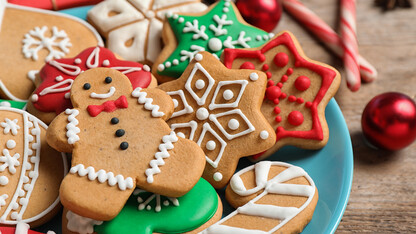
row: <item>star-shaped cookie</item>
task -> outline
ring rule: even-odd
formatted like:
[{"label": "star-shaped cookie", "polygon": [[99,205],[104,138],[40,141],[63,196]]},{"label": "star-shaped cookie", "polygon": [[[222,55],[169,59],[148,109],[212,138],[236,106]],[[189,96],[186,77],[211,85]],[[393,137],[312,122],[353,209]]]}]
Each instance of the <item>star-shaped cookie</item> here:
[{"label": "star-shaped cookie", "polygon": [[293,145],[307,149],[319,149],[326,145],[329,137],[329,132],[325,117],[325,108],[327,104],[337,91],[340,83],[340,75],[337,70],[328,65],[312,60],[306,57],[295,37],[289,32],[283,32],[277,35],[262,47],[250,49],[225,49],[222,59],[226,67],[231,68],[252,69],[266,72],[268,80],[264,101],[261,110],[272,126],[276,129],[277,141],[274,147],[262,154],[255,156],[256,159],[261,159],[266,157],[280,148],[285,145]]},{"label": "star-shaped cookie", "polygon": [[165,43],[165,47],[156,61],[153,66],[153,73],[160,82],[171,80],[179,77],[197,53],[203,51],[208,51],[219,57],[225,48],[248,48],[260,46],[269,40],[272,35],[260,29],[250,25],[244,21],[235,5],[229,0],[222,0],[211,6],[206,12],[196,15],[190,15],[174,14],[168,15],[167,20],[164,26],[162,35]]},{"label": "star-shaped cookie", "polygon": [[167,92],[173,99],[175,108],[171,118],[167,122],[177,135],[194,141],[204,150],[207,162],[203,176],[208,181],[217,189],[225,186],[235,171],[238,161],[242,157],[252,155],[268,149],[275,144],[275,132],[261,113],[260,109],[266,86],[266,76],[263,72],[232,69],[228,69],[209,52],[201,52],[195,56],[181,77],[177,80],[162,84],[159,88]]}]

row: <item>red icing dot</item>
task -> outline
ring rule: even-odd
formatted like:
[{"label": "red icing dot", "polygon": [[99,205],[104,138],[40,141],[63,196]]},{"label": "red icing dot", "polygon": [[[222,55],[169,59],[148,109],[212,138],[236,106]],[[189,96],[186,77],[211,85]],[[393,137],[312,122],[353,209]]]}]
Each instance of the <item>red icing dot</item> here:
[{"label": "red icing dot", "polygon": [[289,60],[289,58],[287,54],[282,52],[278,53],[277,53],[274,58],[274,64],[279,67],[283,67],[287,65]]},{"label": "red icing dot", "polygon": [[279,98],[281,94],[281,89],[279,87],[275,86],[271,86],[266,89],[266,97],[270,100],[272,101]]},{"label": "red icing dot", "polygon": [[267,83],[267,87],[272,86],[274,85],[274,81],[273,80],[269,80]]},{"label": "red icing dot", "polygon": [[270,79],[272,77],[272,73],[270,72],[266,72],[267,79]]},{"label": "red icing dot", "polygon": [[304,120],[304,118],[301,112],[297,111],[292,111],[288,116],[288,120],[291,125],[298,126],[302,124]]},{"label": "red icing dot", "polygon": [[294,83],[297,90],[302,91],[303,91],[307,90],[310,86],[311,82],[309,78],[305,76],[298,76],[300,77],[296,78],[295,83]]},{"label": "red icing dot", "polygon": [[294,96],[293,95],[289,96],[288,100],[291,102],[297,101],[295,100],[298,99]]},{"label": "red icing dot", "polygon": [[300,104],[304,103],[304,99],[303,98],[299,98],[295,101]]},{"label": "red icing dot", "polygon": [[282,99],[286,98],[287,94],[286,96],[286,93],[281,93],[280,98]]},{"label": "red icing dot", "polygon": [[282,117],[281,116],[277,116],[275,119],[275,121],[279,123],[280,122],[282,121]]},{"label": "red icing dot", "polygon": [[312,103],[310,102],[306,102],[305,105],[308,109],[309,108],[312,106]]},{"label": "red icing dot", "polygon": [[279,102],[279,99],[275,99],[273,100],[274,104],[277,104],[275,105],[279,104],[280,100]]},{"label": "red icing dot", "polygon": [[267,71],[269,69],[269,65],[268,64],[264,64],[262,68],[263,71]]},{"label": "red icing dot", "polygon": [[277,114],[279,114],[281,111],[279,107],[277,105],[274,109],[274,113]]},{"label": "red icing dot", "polygon": [[286,82],[288,80],[288,76],[287,75],[283,75],[281,78],[281,82]]},{"label": "red icing dot", "polygon": [[278,86],[280,88],[284,87],[282,86],[284,85],[280,82],[277,84],[275,85]]},{"label": "red icing dot", "polygon": [[286,72],[287,75],[291,75],[293,73],[293,69],[292,68],[288,68]]},{"label": "red icing dot", "polygon": [[240,69],[250,69],[254,70],[255,68],[254,64],[250,62],[244,62],[240,67]]}]

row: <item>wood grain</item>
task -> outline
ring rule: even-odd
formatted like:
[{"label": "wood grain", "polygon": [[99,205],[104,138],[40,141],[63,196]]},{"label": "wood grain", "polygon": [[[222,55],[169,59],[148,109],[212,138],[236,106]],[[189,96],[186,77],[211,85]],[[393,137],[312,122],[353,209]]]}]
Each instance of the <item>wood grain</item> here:
[{"label": "wood grain", "polygon": [[[344,215],[336,233],[416,233],[416,143],[400,151],[390,152],[373,149],[366,145],[361,130],[361,115],[365,106],[375,95],[386,92],[394,91],[403,93],[415,98],[416,94],[416,8],[406,9],[398,9],[384,13],[380,8],[375,6],[373,0],[366,1],[358,1],[357,12],[357,31],[360,54],[373,64],[377,68],[379,75],[378,79],[372,83],[362,85],[359,91],[354,93],[347,89],[344,79],[335,98],[340,106],[346,120],[351,136],[354,153],[354,177],[350,199]],[[342,61],[332,54],[289,15],[284,14],[275,32],[283,30],[290,30],[296,35],[306,53],[310,58],[327,63],[337,68],[344,75]],[[338,31],[339,10],[338,1],[330,0],[304,0],[303,3],[315,12],[332,27]]]}]

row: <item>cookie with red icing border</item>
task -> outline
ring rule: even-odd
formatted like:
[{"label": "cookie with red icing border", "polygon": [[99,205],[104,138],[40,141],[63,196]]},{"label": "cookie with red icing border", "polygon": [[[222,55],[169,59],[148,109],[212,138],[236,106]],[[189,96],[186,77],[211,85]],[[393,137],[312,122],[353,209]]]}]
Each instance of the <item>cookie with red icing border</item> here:
[{"label": "cookie with red icing border", "polygon": [[107,39],[106,46],[111,50],[128,60],[149,63],[153,63],[159,54],[162,48],[161,34],[164,20],[165,20],[165,14],[169,12],[183,12],[192,13],[204,11],[207,7],[199,0],[107,0],[98,4],[89,11],[87,19],[99,31],[101,35]]},{"label": "cookie with red icing border", "polygon": [[63,9],[76,7],[96,4],[102,1],[103,0],[39,0],[35,1],[31,0],[8,0],[9,3],[25,6],[43,9],[50,10],[61,10]]},{"label": "cookie with red icing border", "polygon": [[300,233],[312,218],[318,199],[318,191],[313,180],[302,168],[281,162],[263,161],[248,167],[240,171],[233,176],[226,190],[226,198],[236,210],[218,222],[202,232],[204,234],[238,233]]},{"label": "cookie with red icing border", "polygon": [[47,62],[40,71],[35,82],[37,87],[29,99],[27,108],[29,112],[36,116],[48,124],[59,114],[66,109],[72,107],[69,97],[71,86],[77,76],[86,70],[98,67],[105,67],[115,69],[120,71],[128,77],[134,89],[138,87],[145,88],[155,87],[157,84],[156,80],[150,72],[150,68],[146,65],[135,62],[122,60],[117,59],[113,52],[103,47],[89,47],[73,58],[67,58],[52,60]]},{"label": "cookie with red icing border", "polygon": [[261,109],[268,122],[276,129],[277,140],[275,146],[264,153],[255,156],[255,160],[265,158],[285,145],[292,145],[307,149],[319,149],[326,145],[329,137],[329,132],[325,116],[325,108],[330,99],[335,95],[340,83],[340,75],[338,71],[330,66],[310,59],[305,56],[299,44],[294,36],[289,32],[282,32],[274,37],[266,44],[259,48],[247,49],[226,49],[223,54],[222,59],[226,67],[231,68],[249,69],[262,71],[266,73],[268,80],[265,96]]},{"label": "cookie with red icing border", "polygon": [[47,126],[37,118],[26,112],[15,108],[5,107],[0,107],[0,226],[10,226],[15,225],[21,222],[29,223],[33,226],[38,226],[46,222],[54,216],[58,211],[60,207],[59,202],[59,190],[60,184],[67,171],[67,159],[64,154],[57,152],[48,145],[46,141],[46,136]]},{"label": "cookie with red icing border", "polygon": [[93,27],[84,21],[78,18],[61,13],[10,4],[4,0],[0,0],[0,78],[0,98],[9,99],[16,101],[26,101],[35,88],[34,81],[36,72],[44,65],[45,61],[61,58],[67,56],[71,57],[76,55],[85,48],[99,45],[103,45],[102,39]]},{"label": "cookie with red icing border", "polygon": [[127,77],[117,70],[106,68],[95,68],[86,71],[77,77],[73,83],[70,94],[73,109],[67,109],[53,120],[47,132],[48,142],[53,148],[66,152],[72,152],[72,166],[68,174],[64,179],[60,188],[60,196],[62,204],[71,211],[82,216],[98,220],[109,220],[115,217],[120,211],[136,186],[150,192],[172,197],[182,196],[190,190],[198,181],[203,171],[205,164],[204,153],[194,142],[178,137],[165,122],[173,113],[174,105],[169,95],[158,89],[145,89],[137,88],[133,90],[131,83]]},{"label": "cookie with red icing border", "polygon": [[266,86],[266,76],[263,72],[234,69],[227,69],[215,56],[208,52],[202,52],[196,55],[180,78],[163,84],[157,87],[167,92],[173,98],[175,105],[175,111],[168,121],[169,125],[178,135],[194,141],[204,150],[207,162],[203,176],[208,181],[216,188],[221,188],[225,186],[233,174],[240,158],[262,152],[273,146],[275,142],[275,135],[274,131],[262,114],[260,110]]}]

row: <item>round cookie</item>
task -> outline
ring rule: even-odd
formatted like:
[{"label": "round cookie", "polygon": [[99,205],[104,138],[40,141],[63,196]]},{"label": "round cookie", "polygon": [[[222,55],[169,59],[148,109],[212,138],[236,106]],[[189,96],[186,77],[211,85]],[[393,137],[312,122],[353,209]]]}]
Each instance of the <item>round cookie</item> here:
[{"label": "round cookie", "polygon": [[[69,214],[64,212],[63,219],[63,233],[91,233],[93,229],[97,234],[114,233],[140,233],[144,234],[159,233],[198,233],[217,221],[221,218],[222,210],[222,204],[215,190],[206,180],[200,179],[193,189],[183,196],[178,198],[166,197],[146,192],[139,189],[136,190],[117,217],[110,221],[105,222],[101,222],[89,220],[82,221],[83,219],[72,213]],[[68,228],[76,232],[69,231]],[[69,223],[66,217],[70,219]],[[90,225],[82,225],[88,223]]]},{"label": "round cookie", "polygon": [[59,208],[59,187],[62,180],[67,171],[67,160],[64,154],[57,152],[48,145],[46,141],[46,132],[47,126],[35,117],[24,111],[13,108],[4,107],[0,107],[0,205],[0,225],[15,225],[21,221],[29,223],[33,226],[37,226],[46,222],[55,215]]},{"label": "round cookie", "polygon": [[257,160],[264,159],[285,145],[292,145],[307,149],[319,149],[325,146],[329,138],[329,132],[325,116],[325,108],[329,101],[335,94],[339,87],[341,79],[339,72],[331,66],[309,59],[304,54],[298,42],[292,33],[285,31],[275,36],[267,43],[261,47],[249,49],[225,49],[222,58],[225,66],[234,69],[246,69],[262,71],[266,73],[268,80],[264,99],[261,110],[267,120],[276,131],[276,144],[270,149],[253,157]]},{"label": "round cookie", "polygon": [[263,161],[248,167],[240,171],[233,176],[226,190],[226,199],[236,210],[218,222],[202,232],[203,234],[230,233],[300,233],[312,218],[318,199],[318,192],[313,180],[302,168],[281,162]]},{"label": "round cookie", "polygon": [[16,101],[23,101],[27,99],[35,88],[34,81],[36,71],[40,69],[46,61],[53,59],[61,58],[65,56],[74,56],[82,50],[87,47],[103,45],[102,40],[94,28],[86,22],[72,16],[56,12],[49,11],[9,4],[6,0],[0,0],[0,25],[1,29],[0,34],[0,61],[0,98],[9,99]]},{"label": "round cookie", "polygon": [[109,220],[114,218],[120,211],[136,186],[151,192],[167,196],[178,197],[187,193],[198,181],[203,171],[205,165],[204,152],[192,141],[178,137],[169,127],[165,121],[173,112],[173,103],[170,97],[164,92],[158,89],[145,89],[137,88],[133,90],[131,83],[127,77],[117,70],[106,68],[94,68],[84,72],[75,79],[70,92],[73,109],[68,109],[56,117],[50,125],[47,134],[48,143],[57,150],[68,152],[72,152],[72,166],[68,174],[64,179],[60,188],[60,196],[62,204],[67,208],[77,214],[97,220]]},{"label": "round cookie", "polygon": [[59,114],[67,108],[72,108],[69,94],[73,81],[80,74],[86,70],[98,67],[105,67],[114,69],[120,71],[128,77],[133,87],[149,88],[157,86],[157,82],[150,72],[150,68],[146,65],[135,62],[122,60],[118,59],[110,50],[102,47],[91,47],[84,50],[74,58],[65,58],[48,61],[43,67],[37,75],[35,82],[37,87],[29,99],[27,109],[30,113],[36,116],[47,124],[48,124]]}]

